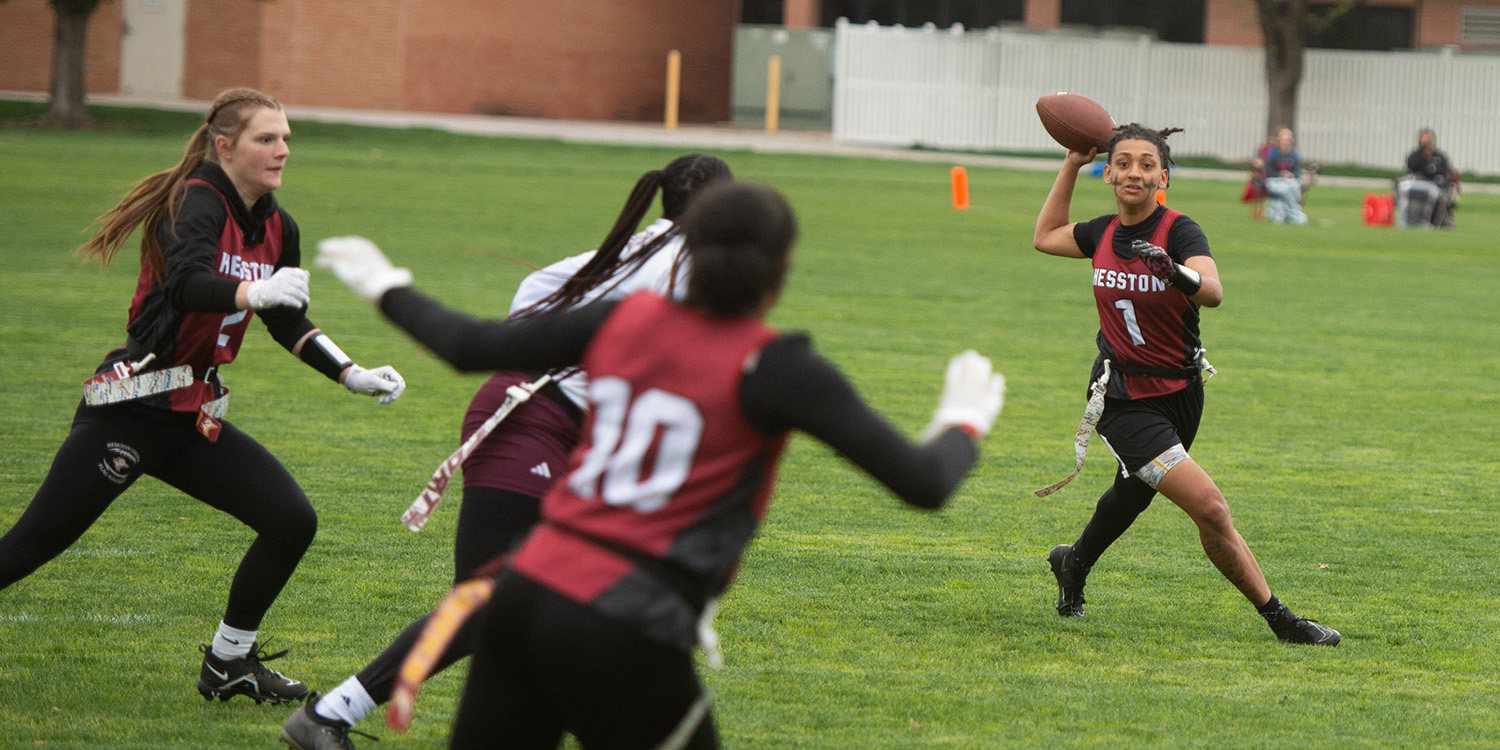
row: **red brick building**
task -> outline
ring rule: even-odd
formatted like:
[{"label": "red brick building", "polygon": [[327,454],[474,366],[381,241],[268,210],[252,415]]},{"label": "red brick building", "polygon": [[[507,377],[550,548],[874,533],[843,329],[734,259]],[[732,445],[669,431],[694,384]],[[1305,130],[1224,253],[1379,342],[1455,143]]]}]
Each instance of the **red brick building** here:
[{"label": "red brick building", "polygon": [[[473,112],[557,118],[648,120],[663,116],[667,53],[676,48],[682,55],[680,114],[685,122],[727,120],[733,30],[739,15],[738,0],[550,0],[545,3],[492,2],[488,0],[363,0],[357,3],[311,0],[186,0],[181,35],[181,96],[204,99],[231,85],[259,87],[289,104],[424,111]],[[47,0],[9,0],[0,4],[0,89],[47,91],[50,75],[53,13]],[[121,92],[121,59],[130,0],[103,3],[89,25],[87,88],[92,94]]]},{"label": "red brick building", "polygon": [[[544,3],[479,0],[362,0],[356,3],[313,0],[111,0],[102,4],[91,21],[87,51],[87,90],[92,93],[137,93],[143,79],[168,95],[207,99],[229,85],[253,85],[291,104],[608,120],[657,120],[663,115],[667,53],[674,48],[682,52],[681,118],[688,122],[728,120],[733,30],[742,18],[801,26],[827,25],[837,15],[883,23],[965,22],[970,26],[1009,22],[1046,30],[1079,23],[1138,25],[1140,19],[1170,19],[1175,33],[1208,44],[1259,46],[1261,38],[1253,0],[1133,0],[1105,4],[1091,0],[550,0]],[[1367,0],[1350,23],[1366,24],[1393,41],[1391,48],[1419,49],[1451,44],[1470,51],[1500,50],[1500,0]],[[54,15],[47,0],[0,1],[0,90],[46,91],[49,85]],[[173,12],[164,36],[148,42],[125,31]],[[176,45],[166,62],[140,62],[143,55]],[[1097,18],[1096,8],[1107,8],[1115,17]]]}]

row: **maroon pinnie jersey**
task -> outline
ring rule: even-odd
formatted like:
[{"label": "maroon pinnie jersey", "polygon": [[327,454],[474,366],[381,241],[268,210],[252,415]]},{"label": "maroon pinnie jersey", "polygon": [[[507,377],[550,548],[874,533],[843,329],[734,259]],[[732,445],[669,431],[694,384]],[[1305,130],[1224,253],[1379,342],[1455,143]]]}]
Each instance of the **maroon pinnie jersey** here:
[{"label": "maroon pinnie jersey", "polygon": [[554,485],[542,504],[542,525],[512,554],[511,568],[580,604],[627,622],[660,641],[686,648],[695,642],[697,607],[726,588],[743,552],[766,511],[786,435],[766,436],[749,425],[739,406],[740,383],[747,363],[778,334],[759,320],[710,317],[642,291],[621,302],[595,336],[583,357],[590,407],[582,444],[572,453],[568,477]]},{"label": "maroon pinnie jersey", "polygon": [[[1186,370],[1195,366],[1199,340],[1196,329],[1197,305],[1180,291],[1154,276],[1139,257],[1121,259],[1113,250],[1114,235],[1121,222],[1117,215],[1105,229],[1092,256],[1093,273],[1092,282],[1100,324],[1099,346],[1102,357],[1110,359],[1113,364],[1161,370]],[[1120,393],[1118,384],[1123,384],[1125,396],[1133,399],[1165,395],[1184,389],[1189,381],[1182,378],[1155,377],[1149,375],[1111,373],[1111,396]],[[1167,248],[1169,230],[1181,213],[1167,209],[1149,241],[1158,247]]]},{"label": "maroon pinnie jersey", "polygon": [[[194,384],[170,392],[171,408],[175,411],[195,412],[200,405],[217,397],[213,385],[203,379],[209,370],[234,360],[253,315],[253,310],[230,312],[185,312],[180,315],[175,332],[175,353],[170,363],[155,362],[150,369],[163,369],[180,365],[191,365],[195,376]],[[228,216],[219,239],[214,273],[219,277],[244,281],[256,281],[272,275],[282,254],[282,223],[280,211],[268,217],[262,242],[247,247],[243,232],[233,217],[233,210],[224,199]],[[130,308],[127,328],[133,327],[148,295],[159,281],[143,266]],[[205,186],[218,192],[210,182],[194,178],[188,184]]]}]

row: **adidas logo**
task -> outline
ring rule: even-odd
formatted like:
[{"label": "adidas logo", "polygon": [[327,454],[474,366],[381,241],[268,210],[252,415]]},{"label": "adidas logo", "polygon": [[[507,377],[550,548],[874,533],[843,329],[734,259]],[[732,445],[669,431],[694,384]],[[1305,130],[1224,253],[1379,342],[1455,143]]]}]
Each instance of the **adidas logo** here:
[{"label": "adidas logo", "polygon": [[545,478],[551,478],[552,476],[548,465],[546,462],[542,462],[530,469],[530,473]]}]

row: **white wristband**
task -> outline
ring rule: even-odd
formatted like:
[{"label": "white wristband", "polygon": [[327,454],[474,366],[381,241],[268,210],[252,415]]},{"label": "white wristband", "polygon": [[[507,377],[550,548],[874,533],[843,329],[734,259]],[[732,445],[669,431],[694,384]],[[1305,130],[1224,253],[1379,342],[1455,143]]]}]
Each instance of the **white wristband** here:
[{"label": "white wristband", "polygon": [[353,363],[352,359],[324,334],[319,333],[313,337],[313,343],[337,365],[337,369],[341,371]]}]

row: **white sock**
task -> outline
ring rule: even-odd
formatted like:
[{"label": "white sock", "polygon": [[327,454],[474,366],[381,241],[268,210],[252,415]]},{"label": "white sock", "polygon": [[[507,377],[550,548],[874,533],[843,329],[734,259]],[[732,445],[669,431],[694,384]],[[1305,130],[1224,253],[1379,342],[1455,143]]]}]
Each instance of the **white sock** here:
[{"label": "white sock", "polygon": [[229,660],[241,658],[248,654],[256,639],[258,631],[254,630],[242,630],[231,627],[221,621],[212,642],[211,651],[222,660]]},{"label": "white sock", "polygon": [[377,708],[377,704],[356,677],[352,676],[319,699],[315,709],[316,713],[325,718],[339,720],[351,726],[356,724]]}]

